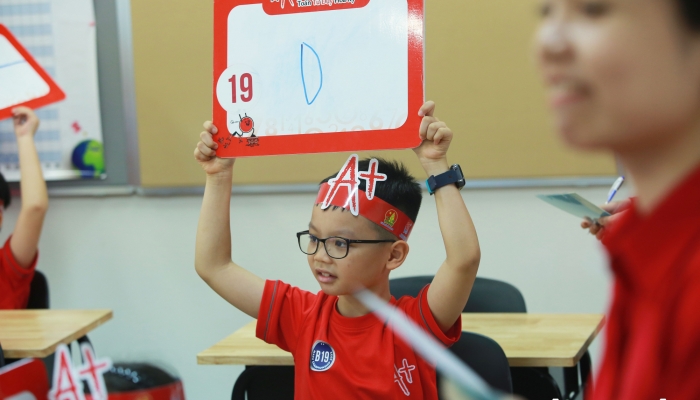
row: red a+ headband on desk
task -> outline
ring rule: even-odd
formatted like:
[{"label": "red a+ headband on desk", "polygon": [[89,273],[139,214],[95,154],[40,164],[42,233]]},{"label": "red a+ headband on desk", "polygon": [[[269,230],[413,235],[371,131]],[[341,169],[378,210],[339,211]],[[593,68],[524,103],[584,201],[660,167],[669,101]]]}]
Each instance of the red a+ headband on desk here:
[{"label": "red a+ headband on desk", "polygon": [[5,26],[0,24],[0,89],[0,120],[11,117],[13,108],[22,105],[35,109],[65,99],[65,94],[48,74],[19,42]]},{"label": "red a+ headband on desk", "polygon": [[[354,153],[347,161],[336,177],[321,185],[315,204],[320,204],[322,209],[326,209],[331,206],[337,206],[348,210],[355,216],[361,215],[403,240],[407,240],[415,223],[404,213],[385,201],[375,196],[377,184],[387,180],[387,175],[378,172],[378,161],[373,158],[370,162],[368,171],[358,171],[358,156]],[[359,189],[360,179],[364,179],[367,183],[365,191]]]}]

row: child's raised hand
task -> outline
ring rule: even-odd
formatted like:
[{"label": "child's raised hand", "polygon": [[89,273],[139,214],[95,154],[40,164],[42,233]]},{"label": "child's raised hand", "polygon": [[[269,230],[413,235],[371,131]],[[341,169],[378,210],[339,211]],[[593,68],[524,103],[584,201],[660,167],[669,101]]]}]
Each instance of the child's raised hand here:
[{"label": "child's raised hand", "polygon": [[204,126],[205,130],[200,133],[200,139],[194,151],[194,156],[208,175],[213,175],[225,172],[231,172],[235,159],[230,159],[218,158],[216,155],[216,149],[218,148],[218,144],[213,140],[212,135],[217,133],[218,130],[211,121],[205,121]]},{"label": "child's raised hand", "polygon": [[13,118],[13,124],[15,133],[18,138],[28,136],[33,137],[37,130],[39,125],[39,120],[33,110],[27,107],[20,106],[15,108],[12,110]]},{"label": "child's raised hand", "polygon": [[446,154],[452,140],[453,134],[450,128],[443,122],[434,116],[435,108],[435,102],[429,101],[423,105],[419,111],[419,115],[423,117],[419,131],[419,135],[423,141],[420,146],[416,147],[414,150],[423,165],[431,164],[441,161],[446,160]]}]

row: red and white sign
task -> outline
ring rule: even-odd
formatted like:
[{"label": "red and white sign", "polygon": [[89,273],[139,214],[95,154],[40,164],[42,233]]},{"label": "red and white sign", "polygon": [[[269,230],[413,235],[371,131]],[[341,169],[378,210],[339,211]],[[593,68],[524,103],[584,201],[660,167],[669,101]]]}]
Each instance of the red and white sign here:
[{"label": "red and white sign", "polygon": [[48,395],[48,400],[85,400],[82,388],[81,379],[86,381],[92,395],[91,399],[96,400],[108,400],[107,388],[104,381],[103,375],[111,368],[112,364],[111,360],[107,359],[97,359],[91,346],[88,344],[83,343],[80,347],[84,364],[80,368],[75,368],[72,364],[69,350],[67,346],[61,344],[57,349],[55,355],[54,374],[52,388]]},{"label": "red and white sign", "polygon": [[214,79],[213,118],[219,132],[213,137],[219,144],[217,156],[228,157],[412,148],[420,144],[418,133],[421,120],[417,113],[424,100],[424,0],[214,0]]},{"label": "red and white sign", "polygon": [[35,109],[65,99],[65,94],[48,74],[36,61],[4,25],[0,24],[0,89],[0,120],[10,117],[14,107],[22,105]]}]

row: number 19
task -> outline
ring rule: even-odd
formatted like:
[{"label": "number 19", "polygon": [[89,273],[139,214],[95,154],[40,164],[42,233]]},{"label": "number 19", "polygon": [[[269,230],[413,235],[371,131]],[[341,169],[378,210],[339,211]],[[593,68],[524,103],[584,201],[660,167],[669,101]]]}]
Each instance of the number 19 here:
[{"label": "number 19", "polygon": [[[243,73],[240,78],[240,87],[243,94],[240,95],[241,100],[244,102],[248,102],[252,100],[253,96],[253,82],[252,77],[250,73]],[[233,75],[229,80],[232,86],[232,102],[235,103],[237,102],[237,83],[236,75]]]}]

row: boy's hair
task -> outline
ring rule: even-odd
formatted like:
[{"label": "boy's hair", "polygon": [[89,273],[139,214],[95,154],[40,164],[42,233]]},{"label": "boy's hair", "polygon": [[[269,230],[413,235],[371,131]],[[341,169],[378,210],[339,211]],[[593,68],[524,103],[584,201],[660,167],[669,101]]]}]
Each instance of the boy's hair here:
[{"label": "boy's hair", "polygon": [[[377,171],[387,175],[387,180],[377,183],[375,192],[375,196],[394,206],[415,222],[422,202],[422,191],[419,184],[402,163],[394,161],[388,161],[381,158],[374,157],[378,162]],[[365,171],[369,169],[370,157],[359,161],[358,165],[359,171]],[[360,179],[359,189],[365,191],[366,189],[366,180]],[[324,179],[320,184],[323,184],[336,177],[337,173]],[[377,225],[378,230],[383,233],[391,234]]]},{"label": "boy's hair", "polygon": [[693,32],[700,33],[700,2],[697,0],[675,0],[679,7],[681,15],[687,25]]},{"label": "boy's hair", "polygon": [[0,198],[3,202],[4,208],[6,208],[10,205],[11,199],[11,193],[9,184],[7,182],[1,172],[0,174]]}]

